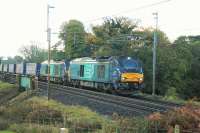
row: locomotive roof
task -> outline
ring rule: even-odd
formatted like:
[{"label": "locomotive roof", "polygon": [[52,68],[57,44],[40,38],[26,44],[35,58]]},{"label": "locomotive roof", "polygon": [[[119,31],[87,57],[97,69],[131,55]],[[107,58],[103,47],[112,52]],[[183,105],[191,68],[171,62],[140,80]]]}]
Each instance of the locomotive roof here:
[{"label": "locomotive roof", "polygon": [[87,62],[106,62],[110,61],[114,59],[120,60],[123,59],[121,60],[126,59],[131,59],[137,61],[138,61],[138,60],[132,57],[124,56],[104,56],[100,57],[93,57],[95,58],[90,57],[86,57],[78,58],[71,60],[71,62],[84,62],[82,61]]},{"label": "locomotive roof", "polygon": [[107,62],[110,60],[107,58],[100,58],[96,57],[98,58],[86,57],[82,57],[84,58],[77,58],[70,61],[73,62]]}]

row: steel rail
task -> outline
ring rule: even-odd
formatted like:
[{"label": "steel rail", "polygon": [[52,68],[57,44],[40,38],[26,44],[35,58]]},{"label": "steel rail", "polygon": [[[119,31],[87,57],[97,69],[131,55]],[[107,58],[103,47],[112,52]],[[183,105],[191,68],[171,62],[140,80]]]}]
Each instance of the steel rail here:
[{"label": "steel rail", "polygon": [[[89,100],[104,104],[110,105],[121,108],[122,109],[124,109],[131,112],[134,112],[134,114],[142,116],[144,116],[148,114],[150,113],[139,110],[135,108],[128,107],[123,105],[115,104],[117,103],[108,102],[108,101],[104,99],[99,99],[101,98],[97,96],[93,96],[77,92],[69,90],[68,90],[61,88],[55,88],[51,86],[50,89],[59,90],[57,91],[62,91],[62,94],[73,95],[80,97],[89,99]],[[39,88],[40,87],[42,86],[46,88],[47,86],[48,85],[43,85],[39,84]]]},{"label": "steel rail", "polygon": [[[148,114],[154,112],[165,112],[165,111],[173,108],[173,106],[166,106],[161,104],[148,101],[138,99],[128,98],[125,97],[112,95],[103,93],[86,90],[77,88],[70,87],[68,86],[64,86],[55,84],[51,84],[51,89],[58,90],[63,92],[67,92],[68,94],[72,94],[81,96],[86,97],[91,99],[95,99],[95,100],[113,104],[136,110],[137,112],[141,112],[143,114]],[[46,85],[48,84],[44,82],[39,82],[39,85],[43,84],[43,85],[47,84]]]},{"label": "steel rail", "polygon": [[[167,106],[157,103],[149,101],[138,99],[130,98],[119,96],[109,94],[98,92],[88,90],[76,88],[65,86],[66,89],[72,89],[78,91],[82,91],[80,92],[87,93],[93,95],[101,95],[103,97],[107,97],[117,100],[122,101],[126,103],[128,102],[131,103],[136,103],[140,105],[143,105],[143,103],[145,107],[148,106],[146,107],[152,108],[153,105],[154,107],[155,111],[160,111],[164,110],[163,111],[167,109],[171,109],[174,107],[170,106]],[[59,87],[64,87],[61,85],[59,85]],[[157,109],[155,109],[156,106]],[[54,85],[56,84],[51,84]]]}]

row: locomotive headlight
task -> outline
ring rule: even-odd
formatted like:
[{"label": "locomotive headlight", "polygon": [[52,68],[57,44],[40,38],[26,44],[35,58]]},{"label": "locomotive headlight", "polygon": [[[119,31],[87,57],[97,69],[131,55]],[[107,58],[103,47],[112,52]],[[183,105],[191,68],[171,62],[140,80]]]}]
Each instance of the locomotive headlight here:
[{"label": "locomotive headlight", "polygon": [[128,78],[125,77],[121,77],[121,80],[124,81]]},{"label": "locomotive headlight", "polygon": [[140,81],[144,80],[142,79],[144,78],[139,78]]}]

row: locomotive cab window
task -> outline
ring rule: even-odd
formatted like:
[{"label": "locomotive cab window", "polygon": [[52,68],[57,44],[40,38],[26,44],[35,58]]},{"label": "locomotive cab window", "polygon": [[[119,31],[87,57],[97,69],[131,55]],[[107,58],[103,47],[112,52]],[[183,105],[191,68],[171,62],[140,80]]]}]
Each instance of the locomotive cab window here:
[{"label": "locomotive cab window", "polygon": [[104,79],[105,77],[105,65],[100,65],[98,66],[97,67],[97,75],[98,79]]},{"label": "locomotive cab window", "polygon": [[84,65],[80,65],[80,77],[84,77]]}]

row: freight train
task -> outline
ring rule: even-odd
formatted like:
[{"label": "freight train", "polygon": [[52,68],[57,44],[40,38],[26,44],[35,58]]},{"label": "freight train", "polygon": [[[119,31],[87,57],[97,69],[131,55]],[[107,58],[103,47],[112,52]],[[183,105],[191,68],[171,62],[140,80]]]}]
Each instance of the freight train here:
[{"label": "freight train", "polygon": [[[140,61],[131,57],[122,56],[118,57],[111,56],[113,57],[97,57],[93,58],[89,57],[77,58],[70,61],[50,62],[50,81],[54,83],[62,84],[72,86],[86,88],[95,89],[99,90],[106,91],[121,93],[131,93],[137,90],[141,90],[144,85],[144,78],[143,69]],[[29,76],[36,77],[40,81],[47,81],[48,71],[48,66],[47,61],[43,63],[32,63],[10,64],[0,64],[0,73],[7,74],[13,74],[13,75],[17,74],[25,76]]]}]

